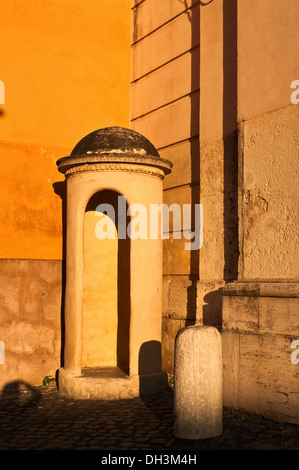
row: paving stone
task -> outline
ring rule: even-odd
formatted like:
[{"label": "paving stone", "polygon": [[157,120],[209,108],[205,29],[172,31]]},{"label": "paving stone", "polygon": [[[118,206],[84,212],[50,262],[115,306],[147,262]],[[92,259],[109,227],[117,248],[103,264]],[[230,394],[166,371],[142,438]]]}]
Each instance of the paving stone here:
[{"label": "paving stone", "polygon": [[73,400],[61,396],[56,388],[39,389],[42,398],[37,406],[29,403],[27,408],[15,402],[6,407],[0,400],[0,450],[35,450],[51,450],[56,448],[60,450],[119,450],[150,449],[154,450],[223,449],[256,449],[299,450],[298,426],[292,424],[277,422],[253,414],[227,409],[223,410],[223,434],[216,438],[189,442],[175,438],[173,434],[173,393],[172,389],[144,398],[107,402],[103,401]]},{"label": "paving stone", "polygon": [[299,429],[291,427],[293,428],[291,428],[283,429],[280,434],[283,436],[292,437],[297,437],[299,434],[298,430]]}]

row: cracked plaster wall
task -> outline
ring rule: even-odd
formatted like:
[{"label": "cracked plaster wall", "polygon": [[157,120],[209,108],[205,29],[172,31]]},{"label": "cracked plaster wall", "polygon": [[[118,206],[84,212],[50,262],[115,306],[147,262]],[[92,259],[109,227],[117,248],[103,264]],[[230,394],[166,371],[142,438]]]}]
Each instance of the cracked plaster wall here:
[{"label": "cracked plaster wall", "polygon": [[239,275],[241,279],[274,279],[287,280],[299,278],[298,268],[299,262],[298,245],[299,241],[298,228],[298,207],[299,203],[298,188],[299,181],[298,168],[298,149],[299,141],[298,137],[299,108],[293,105],[244,122],[240,127],[240,136],[243,148],[242,157],[241,180],[240,235],[241,255]]}]

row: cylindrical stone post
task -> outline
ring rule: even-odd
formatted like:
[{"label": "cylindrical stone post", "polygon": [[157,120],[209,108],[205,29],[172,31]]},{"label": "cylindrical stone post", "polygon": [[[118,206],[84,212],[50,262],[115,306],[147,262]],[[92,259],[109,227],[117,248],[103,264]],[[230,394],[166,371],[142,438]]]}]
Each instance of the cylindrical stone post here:
[{"label": "cylindrical stone post", "polygon": [[195,325],[181,329],[178,333],[175,342],[174,396],[174,434],[176,438],[194,440],[214,437],[222,434],[222,416],[223,412],[222,397],[222,337],[216,328],[208,326],[199,326]]}]

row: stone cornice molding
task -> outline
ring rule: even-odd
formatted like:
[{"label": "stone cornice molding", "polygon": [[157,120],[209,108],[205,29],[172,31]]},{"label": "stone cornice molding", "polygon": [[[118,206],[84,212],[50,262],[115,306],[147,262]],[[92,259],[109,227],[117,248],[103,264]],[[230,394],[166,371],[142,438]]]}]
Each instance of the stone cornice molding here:
[{"label": "stone cornice molding", "polygon": [[293,298],[299,298],[299,282],[297,281],[292,282],[273,281],[267,280],[269,281],[237,281],[226,284],[223,289],[222,294],[226,296],[258,297],[270,297]]},{"label": "stone cornice molding", "polygon": [[94,164],[83,164],[76,166],[71,167],[65,171],[65,176],[68,177],[87,172],[124,172],[128,172],[144,174],[157,177],[163,179],[165,175],[165,172],[159,168],[143,165],[130,164],[112,163],[96,163]]},{"label": "stone cornice molding", "polygon": [[171,172],[172,163],[168,160],[148,155],[131,154],[124,152],[120,153],[112,152],[111,153],[107,152],[107,153],[73,156],[66,157],[62,158],[57,161],[58,170],[67,176],[76,172],[91,171],[111,171],[115,170],[117,166],[120,171],[135,171],[143,173],[147,173],[160,175],[162,177]]}]

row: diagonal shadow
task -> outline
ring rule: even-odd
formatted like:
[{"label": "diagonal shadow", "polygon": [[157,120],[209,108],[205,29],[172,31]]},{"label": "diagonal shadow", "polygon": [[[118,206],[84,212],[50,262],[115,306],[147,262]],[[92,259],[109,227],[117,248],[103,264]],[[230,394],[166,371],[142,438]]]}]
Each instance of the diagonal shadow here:
[{"label": "diagonal shadow", "polygon": [[238,142],[237,119],[237,0],[223,1],[223,132],[224,154],[224,281],[231,281],[237,279],[238,275],[238,262],[239,254],[238,231]]},{"label": "diagonal shadow", "polygon": [[42,397],[42,396],[38,389],[32,386],[28,383],[24,381],[18,380],[7,383],[2,389],[0,397],[0,410],[5,409],[9,406],[13,406],[18,411],[23,411],[34,408],[38,405]]}]

